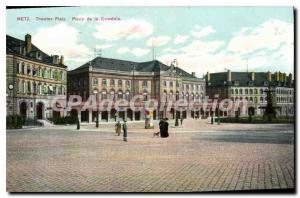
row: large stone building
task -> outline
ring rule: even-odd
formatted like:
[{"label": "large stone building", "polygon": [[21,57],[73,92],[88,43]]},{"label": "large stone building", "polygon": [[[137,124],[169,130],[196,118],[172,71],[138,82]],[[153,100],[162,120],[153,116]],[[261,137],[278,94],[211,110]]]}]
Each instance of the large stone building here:
[{"label": "large stone building", "polygon": [[[266,106],[267,102],[266,97],[266,90],[268,90],[269,84],[274,90],[274,100],[276,105],[280,107],[278,110],[278,115],[294,115],[294,82],[291,73],[287,77],[286,73],[276,72],[272,74],[271,72],[231,72],[229,69],[227,72],[213,73],[207,73],[206,78],[206,93],[210,98],[214,98],[216,94],[219,96],[219,99],[226,99],[224,98],[232,99],[232,101],[240,100],[241,101],[244,99],[248,101],[248,107],[244,113],[246,115],[249,113],[247,111],[249,107],[255,107],[255,115],[262,115],[263,111],[260,107]],[[234,116],[236,112],[232,111],[227,112],[221,112],[221,115],[225,115]]]},{"label": "large stone building", "polygon": [[27,34],[24,40],[19,39],[6,35],[6,73],[7,79],[6,83],[7,87],[6,89],[7,99],[7,115],[21,115],[27,118],[31,118],[44,119],[58,116],[62,116],[63,112],[55,111],[52,110],[51,102],[54,96],[60,96],[61,100],[66,100],[66,85],[67,67],[64,63],[64,58],[56,55],[50,56],[42,51],[31,42],[31,35]]},{"label": "large stone building", "polygon": [[[190,74],[179,68],[174,66],[168,66],[156,60],[141,63],[98,57],[91,61],[69,72],[68,73],[68,95],[81,95],[85,102],[90,95],[97,93],[101,101],[108,98],[114,101],[121,99],[125,99],[129,101],[136,95],[143,95],[143,102],[152,99],[157,99],[160,105],[162,104],[161,98],[163,97],[165,101],[175,101],[181,98],[185,98],[191,101],[199,101],[205,97],[205,83],[204,79],[197,78],[194,73]],[[129,106],[125,106],[123,110],[118,112],[116,109],[106,110],[100,109],[99,114],[100,121],[107,121],[114,120],[116,115],[121,119],[126,117],[129,120],[143,120],[148,113],[143,110],[133,112]],[[186,108],[176,112],[176,108],[167,109],[160,106],[150,114],[152,114],[153,119],[158,119],[164,117],[174,119],[176,115],[184,117],[192,117],[201,112],[195,112],[191,111]],[[81,111],[81,121],[91,122],[95,120],[98,111],[89,110]]]}]

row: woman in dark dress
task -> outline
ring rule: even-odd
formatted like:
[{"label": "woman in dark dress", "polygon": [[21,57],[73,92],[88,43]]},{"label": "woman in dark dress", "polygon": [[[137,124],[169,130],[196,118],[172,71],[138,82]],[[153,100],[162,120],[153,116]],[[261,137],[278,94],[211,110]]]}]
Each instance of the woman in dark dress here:
[{"label": "woman in dark dress", "polygon": [[169,136],[168,129],[169,123],[166,121],[169,119],[165,118],[164,120],[163,129],[163,133],[161,137],[165,138]]},{"label": "woman in dark dress", "polygon": [[160,132],[159,130],[160,133],[161,138],[163,136],[164,126],[164,120],[162,119],[160,119],[159,126]]}]

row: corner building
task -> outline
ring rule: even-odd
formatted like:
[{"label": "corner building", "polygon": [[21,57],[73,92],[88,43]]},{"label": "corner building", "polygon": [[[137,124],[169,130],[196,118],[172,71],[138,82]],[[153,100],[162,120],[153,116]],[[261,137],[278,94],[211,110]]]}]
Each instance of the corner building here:
[{"label": "corner building", "polygon": [[59,117],[64,115],[64,111],[54,111],[51,104],[54,97],[59,97],[61,102],[66,100],[67,86],[67,67],[64,63],[64,56],[52,55],[50,56],[41,50],[31,42],[31,35],[27,34],[23,40],[7,35],[6,38],[6,73],[7,77],[6,82],[6,101],[7,99],[6,109],[7,115],[20,115],[26,118],[45,120],[48,118]]}]

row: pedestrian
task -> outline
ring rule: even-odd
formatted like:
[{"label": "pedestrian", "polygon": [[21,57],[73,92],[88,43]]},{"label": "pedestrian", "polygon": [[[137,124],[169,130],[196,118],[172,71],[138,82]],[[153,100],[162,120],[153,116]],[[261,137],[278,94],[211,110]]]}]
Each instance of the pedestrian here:
[{"label": "pedestrian", "polygon": [[163,138],[167,138],[169,136],[168,129],[169,124],[167,120],[169,119],[165,118],[164,120],[163,127],[163,132],[161,137]]},{"label": "pedestrian", "polygon": [[180,123],[181,121],[181,127],[183,124],[183,118],[181,116]]},{"label": "pedestrian", "polygon": [[163,133],[164,127],[164,121],[161,117],[159,124],[159,127],[160,131],[159,131],[161,138]]},{"label": "pedestrian", "polygon": [[118,121],[115,126],[116,133],[119,137],[120,136],[121,130],[121,126],[120,121]]},{"label": "pedestrian", "polygon": [[123,141],[126,141],[127,143],[127,130],[128,128],[127,121],[125,118],[123,125]]}]

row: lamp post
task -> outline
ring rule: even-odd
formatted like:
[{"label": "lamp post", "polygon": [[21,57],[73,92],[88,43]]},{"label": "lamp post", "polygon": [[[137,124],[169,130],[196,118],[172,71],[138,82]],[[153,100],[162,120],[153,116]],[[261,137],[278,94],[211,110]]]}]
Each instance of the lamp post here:
[{"label": "lamp post", "polygon": [[14,98],[13,93],[14,85],[13,84],[9,84],[8,86],[9,92],[9,97],[12,98],[12,104],[13,116],[14,114]]},{"label": "lamp post", "polygon": [[[178,63],[177,59],[174,59],[172,63],[172,67],[173,66],[174,66],[175,76],[176,82],[176,86],[175,84],[176,88],[176,92],[175,94],[176,104],[177,102],[177,95],[179,100],[179,93],[178,89],[179,85],[178,81],[178,77],[176,69],[178,67]],[[177,109],[175,112],[175,126],[179,126],[178,116]],[[173,65],[174,62],[175,65]],[[178,92],[178,96],[177,94]]]},{"label": "lamp post", "polygon": [[96,123],[96,128],[100,127],[99,126],[99,115],[98,100],[98,90],[96,89],[95,88],[93,92],[94,94],[95,96],[96,94],[97,108]]}]

